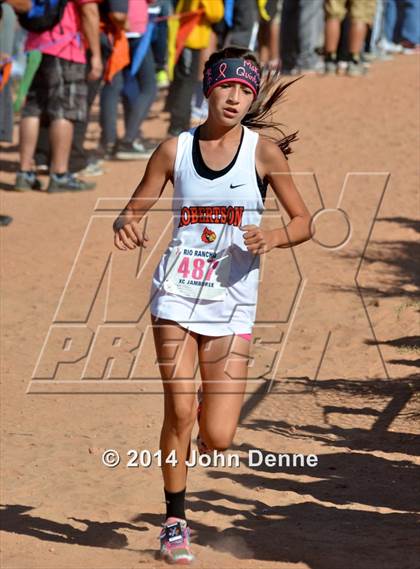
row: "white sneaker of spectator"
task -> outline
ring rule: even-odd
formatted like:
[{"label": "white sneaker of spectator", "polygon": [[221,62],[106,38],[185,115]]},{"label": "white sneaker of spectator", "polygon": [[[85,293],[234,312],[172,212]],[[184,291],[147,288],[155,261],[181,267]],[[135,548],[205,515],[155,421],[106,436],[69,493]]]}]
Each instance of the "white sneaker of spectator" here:
[{"label": "white sneaker of spectator", "polygon": [[380,49],[386,53],[402,53],[404,48],[400,45],[389,41],[386,38],[382,38],[378,43],[378,45],[379,49]]},{"label": "white sneaker of spectator", "polygon": [[93,161],[89,161],[86,167],[77,173],[77,175],[84,176],[99,176],[104,174],[104,171],[99,160],[91,160]]}]

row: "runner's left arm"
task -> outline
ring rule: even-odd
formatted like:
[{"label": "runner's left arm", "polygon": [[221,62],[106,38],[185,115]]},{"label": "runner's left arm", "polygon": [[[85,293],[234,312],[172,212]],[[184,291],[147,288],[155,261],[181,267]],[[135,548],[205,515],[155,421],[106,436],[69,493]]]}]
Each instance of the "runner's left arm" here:
[{"label": "runner's left arm", "polygon": [[312,217],[299,192],[294,183],[292,175],[287,160],[282,151],[274,142],[261,138],[257,147],[257,167],[263,177],[266,177],[279,201],[286,211],[291,221],[284,227],[274,229],[268,232],[270,248],[276,247],[287,248],[304,242],[310,239],[315,232],[311,226]]}]

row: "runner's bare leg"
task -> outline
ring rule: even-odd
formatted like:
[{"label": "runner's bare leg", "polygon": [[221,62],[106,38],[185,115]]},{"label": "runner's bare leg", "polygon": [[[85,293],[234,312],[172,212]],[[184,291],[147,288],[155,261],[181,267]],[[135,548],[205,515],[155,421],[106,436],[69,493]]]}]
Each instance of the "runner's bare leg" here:
[{"label": "runner's bare leg", "polygon": [[[191,435],[196,419],[196,388],[194,379],[197,350],[197,334],[190,332],[173,321],[160,318],[156,320],[151,314],[156,352],[164,389],[164,419],[161,432],[160,447],[162,454],[162,470],[165,489],[170,492],[178,492],[186,488],[187,470],[185,463],[190,457]],[[175,451],[178,462],[175,467],[163,461],[173,449]]]},{"label": "runner's bare leg", "polygon": [[225,450],[230,447],[236,431],[245,394],[250,346],[250,341],[236,335],[218,337],[200,336],[198,353],[203,389],[203,399],[200,420],[200,434],[208,447],[212,449]]}]

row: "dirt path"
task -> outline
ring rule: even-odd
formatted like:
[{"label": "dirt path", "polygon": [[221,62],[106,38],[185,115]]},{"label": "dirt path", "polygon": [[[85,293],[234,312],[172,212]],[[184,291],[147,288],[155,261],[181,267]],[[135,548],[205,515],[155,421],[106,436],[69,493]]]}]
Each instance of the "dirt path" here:
[{"label": "dirt path", "polygon": [[[419,430],[418,315],[419,303],[418,186],[418,56],[401,56],[394,61],[375,64],[368,76],[359,79],[307,77],[293,87],[281,112],[289,131],[299,129],[301,138],[290,161],[295,180],[311,211],[328,210],[316,215],[317,240],[289,250],[277,250],[264,258],[247,398],[232,452],[240,457],[240,467],[190,468],[188,492],[188,510],[198,567],[278,569],[415,569],[418,565],[418,495],[420,435]],[[126,469],[128,449],[157,449],[162,418],[162,400],[147,311],[150,276],[170,236],[169,188],[149,219],[149,233],[154,244],[141,259],[112,250],[111,222],[143,173],[145,163],[108,163],[97,190],[80,195],[23,194],[9,191],[17,154],[15,146],[3,146],[1,160],[7,170],[1,186],[1,211],[15,217],[9,228],[2,228],[2,489],[3,525],[1,566],[7,569],[126,569],[163,566],[155,557],[164,506],[159,466]],[[318,466],[251,466],[247,457],[252,448],[266,453],[317,454]],[[263,223],[268,228],[282,223],[271,190]],[[107,468],[100,463],[103,449],[118,449],[123,459],[118,468]],[[157,111],[144,128],[148,136],[163,136],[166,124]],[[98,131],[95,122],[89,130],[92,145]],[[106,361],[111,354],[117,356],[113,365]]]}]

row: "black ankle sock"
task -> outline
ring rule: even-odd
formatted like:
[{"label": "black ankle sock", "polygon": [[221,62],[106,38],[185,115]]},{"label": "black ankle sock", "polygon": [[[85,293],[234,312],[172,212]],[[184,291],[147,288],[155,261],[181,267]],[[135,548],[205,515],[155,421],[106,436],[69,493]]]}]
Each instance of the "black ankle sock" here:
[{"label": "black ankle sock", "polygon": [[172,493],[164,489],[166,506],[166,517],[176,517],[186,519],[185,514],[185,495],[186,489],[178,492]]}]

